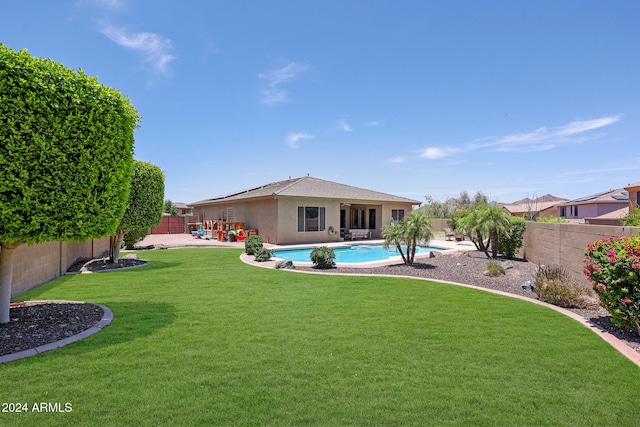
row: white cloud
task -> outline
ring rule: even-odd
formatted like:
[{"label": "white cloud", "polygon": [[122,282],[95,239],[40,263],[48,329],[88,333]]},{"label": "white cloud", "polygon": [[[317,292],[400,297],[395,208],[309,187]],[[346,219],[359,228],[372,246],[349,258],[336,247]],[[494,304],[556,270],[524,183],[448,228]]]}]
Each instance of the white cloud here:
[{"label": "white cloud", "polygon": [[496,151],[513,151],[517,150],[530,151],[538,151],[550,149],[561,143],[575,143],[584,141],[587,135],[582,135],[582,138],[577,138],[578,135],[616,123],[622,119],[622,115],[613,115],[586,121],[576,121],[560,126],[552,128],[542,127],[529,132],[511,135],[494,139],[482,139],[480,143],[470,144],[469,148],[472,149],[494,147]]},{"label": "white cloud", "polygon": [[154,72],[164,77],[171,77],[172,71],[169,65],[175,58],[171,53],[173,49],[171,40],[159,34],[147,32],[134,33],[130,32],[124,28],[109,24],[103,23],[100,31],[106,36],[119,45],[129,49],[141,52],[145,61],[151,64]]},{"label": "white cloud", "polygon": [[555,127],[540,127],[531,131],[502,136],[479,139],[460,148],[444,147],[429,147],[423,150],[420,157],[432,160],[452,155],[461,152],[470,152],[480,150],[502,152],[534,152],[550,150],[555,148],[562,144],[576,144],[601,137],[603,132],[592,132],[622,120],[622,115],[612,115],[591,120],[571,122],[567,124]]},{"label": "white cloud", "polygon": [[281,85],[294,79],[300,74],[309,71],[310,67],[306,64],[293,62],[288,64],[283,68],[271,70],[264,73],[259,73],[258,78],[266,81],[268,88],[261,91],[262,97],[262,102],[266,104],[274,104],[288,101],[289,92],[279,87]]},{"label": "white cloud", "polygon": [[286,141],[289,146],[293,148],[299,148],[299,141],[305,139],[312,139],[315,137],[314,136],[304,133],[292,133],[287,136]]},{"label": "white cloud", "polygon": [[614,115],[586,121],[575,121],[568,124],[564,126],[559,127],[556,132],[557,136],[567,136],[576,134],[603,127],[617,122],[622,119],[622,115]]},{"label": "white cloud", "polygon": [[444,147],[430,147],[425,149],[424,149],[420,157],[426,158],[432,160],[439,159],[453,154],[460,151],[460,150],[454,148]]},{"label": "white cloud", "polygon": [[353,130],[351,126],[343,119],[338,122],[338,124],[339,128],[344,131],[346,132],[350,132]]},{"label": "white cloud", "polygon": [[396,164],[404,163],[406,160],[406,158],[402,156],[398,156],[388,160],[392,163],[398,163]]},{"label": "white cloud", "polygon": [[364,122],[364,126],[369,127],[373,127],[378,126],[382,123],[379,121],[373,121],[369,120]]}]

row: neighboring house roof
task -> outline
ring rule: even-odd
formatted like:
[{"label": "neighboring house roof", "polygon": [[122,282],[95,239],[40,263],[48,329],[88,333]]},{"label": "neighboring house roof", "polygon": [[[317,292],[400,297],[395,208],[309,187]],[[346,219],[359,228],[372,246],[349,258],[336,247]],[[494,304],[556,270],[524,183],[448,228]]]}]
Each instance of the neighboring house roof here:
[{"label": "neighboring house roof", "polygon": [[190,206],[194,206],[208,204],[214,202],[244,200],[258,198],[268,196],[280,196],[326,198],[334,199],[355,200],[388,202],[409,203],[416,205],[422,204],[420,201],[393,195],[334,182],[308,176],[275,182],[261,186],[192,203]]},{"label": "neighboring house roof", "polygon": [[537,202],[533,201],[529,203],[515,204],[507,204],[502,207],[512,214],[517,214],[530,212],[540,212],[553,207],[562,203],[561,201]]},{"label": "neighboring house roof", "polygon": [[180,202],[173,202],[173,204],[176,208],[181,209],[186,209],[190,207],[185,203],[181,202]]},{"label": "neighboring house roof", "polygon": [[613,203],[617,204],[624,203],[628,203],[629,193],[623,189],[617,189],[615,190],[609,190],[609,191],[587,196],[572,200],[556,205],[559,206],[567,206],[591,204],[600,204]]},{"label": "neighboring house roof", "polygon": [[613,219],[622,219],[624,218],[628,215],[629,211],[629,207],[625,207],[596,217],[593,217],[585,218],[586,220],[599,219],[604,219],[608,220]]}]

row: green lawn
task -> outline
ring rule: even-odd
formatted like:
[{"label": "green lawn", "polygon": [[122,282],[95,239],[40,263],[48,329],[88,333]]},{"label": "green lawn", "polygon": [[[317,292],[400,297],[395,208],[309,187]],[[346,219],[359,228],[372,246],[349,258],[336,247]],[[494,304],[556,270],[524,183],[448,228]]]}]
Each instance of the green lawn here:
[{"label": "green lawn", "polygon": [[0,389],[3,403],[61,402],[73,405],[69,413],[0,413],[0,425],[23,426],[74,425],[116,426],[315,425],[325,426],[422,425],[521,425],[631,426],[640,423],[640,369],[582,325],[551,310],[522,301],[462,287],[409,279],[310,275],[257,268],[242,264],[235,249],[185,249],[142,253],[143,258],[152,260],[151,266],[121,272],[64,276],[17,299],[63,299],[89,301],[110,306],[115,316],[113,323],[101,332],[70,346],[0,366]]}]

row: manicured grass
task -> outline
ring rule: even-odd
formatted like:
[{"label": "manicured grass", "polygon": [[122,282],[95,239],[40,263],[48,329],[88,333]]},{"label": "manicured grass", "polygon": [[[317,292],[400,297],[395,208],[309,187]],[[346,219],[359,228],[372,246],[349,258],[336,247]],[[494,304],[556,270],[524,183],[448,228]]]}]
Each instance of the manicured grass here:
[{"label": "manicured grass", "polygon": [[152,261],[150,266],[122,272],[66,276],[23,295],[18,299],[64,299],[90,301],[110,306],[115,316],[113,323],[97,335],[63,348],[0,366],[0,386],[3,402],[71,402],[72,413],[0,413],[0,425],[24,426],[69,425],[131,426],[160,425],[283,425],[488,425],[610,426],[636,425],[640,419],[640,369],[580,324],[549,309],[518,300],[451,285],[397,278],[347,277],[302,274],[251,267],[240,263],[238,249],[184,249],[143,253],[143,257]]}]

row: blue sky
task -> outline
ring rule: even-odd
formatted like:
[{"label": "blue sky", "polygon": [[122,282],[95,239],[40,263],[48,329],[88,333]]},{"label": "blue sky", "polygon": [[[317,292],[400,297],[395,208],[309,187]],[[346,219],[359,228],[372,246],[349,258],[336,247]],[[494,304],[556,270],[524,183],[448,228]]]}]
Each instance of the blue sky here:
[{"label": "blue sky", "polygon": [[166,173],[166,198],[187,203],[283,179],[307,175],[422,200],[428,195],[441,200],[467,190],[472,196],[477,190],[502,203],[545,194],[575,198],[640,181],[640,34],[638,1],[543,0],[535,1],[315,1],[23,0],[0,0],[0,41],[15,50],[27,49],[34,56],[47,57],[93,76],[129,96],[143,119],[136,133],[135,158],[160,166]]}]

